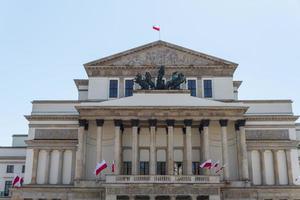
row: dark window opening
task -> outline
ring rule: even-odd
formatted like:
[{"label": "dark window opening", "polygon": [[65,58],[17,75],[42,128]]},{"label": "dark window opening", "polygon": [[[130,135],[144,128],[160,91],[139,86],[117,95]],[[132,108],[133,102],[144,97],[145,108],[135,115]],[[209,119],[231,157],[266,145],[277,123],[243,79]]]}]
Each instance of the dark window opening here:
[{"label": "dark window opening", "polygon": [[118,96],[118,80],[110,80],[109,89],[109,98],[117,98]]}]

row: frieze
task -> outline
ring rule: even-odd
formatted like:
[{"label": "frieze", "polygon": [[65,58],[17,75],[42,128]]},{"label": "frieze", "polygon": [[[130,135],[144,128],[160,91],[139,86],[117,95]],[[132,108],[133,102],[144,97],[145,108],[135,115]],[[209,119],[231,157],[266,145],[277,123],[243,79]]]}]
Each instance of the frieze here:
[{"label": "frieze", "polygon": [[66,139],[73,140],[77,139],[78,129],[36,129],[35,132],[35,139],[58,139],[58,140],[62,139]]},{"label": "frieze", "polygon": [[259,130],[246,130],[246,139],[249,140],[289,140],[289,133],[288,129],[275,129],[271,130],[271,129],[263,129]]},{"label": "frieze", "polygon": [[106,190],[106,194],[109,195],[141,195],[146,194],[167,195],[175,195],[173,194],[180,195],[200,194],[209,195],[218,195],[219,193],[219,189],[217,188],[212,187],[208,188],[204,187],[194,187],[189,185],[181,186],[175,187],[177,186],[163,186],[159,185],[161,186],[141,187],[134,186],[116,187],[107,187]]}]

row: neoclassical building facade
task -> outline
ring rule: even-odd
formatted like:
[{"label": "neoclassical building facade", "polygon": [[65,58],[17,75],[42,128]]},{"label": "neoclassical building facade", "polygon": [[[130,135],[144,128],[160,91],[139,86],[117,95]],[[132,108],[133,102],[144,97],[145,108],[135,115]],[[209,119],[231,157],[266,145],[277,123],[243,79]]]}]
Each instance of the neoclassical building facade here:
[{"label": "neoclassical building facade", "polygon": [[[263,200],[300,199],[300,189],[297,178],[300,174],[299,169],[295,122],[299,118],[293,114],[292,100],[238,100],[238,91],[242,81],[232,80],[238,64],[162,41],[157,41],[88,63],[84,65],[88,78],[74,80],[78,90],[78,100],[64,101],[56,100],[32,101],[32,114],[25,116],[29,123],[27,146],[25,179],[24,187],[12,190],[12,199],[61,199],[120,200],[127,199],[176,200],[185,199],[196,200],[254,199]],[[150,72],[153,82],[157,82],[158,68],[165,65],[165,75],[163,81],[167,82],[175,71],[183,73],[187,80],[179,88],[168,90],[142,90],[133,80],[138,73]],[[199,167],[206,160],[219,161],[224,168],[217,173],[217,169],[206,170]],[[94,174],[95,164],[105,159],[109,166],[97,178]],[[111,168],[112,163],[116,164],[114,173]]]}]

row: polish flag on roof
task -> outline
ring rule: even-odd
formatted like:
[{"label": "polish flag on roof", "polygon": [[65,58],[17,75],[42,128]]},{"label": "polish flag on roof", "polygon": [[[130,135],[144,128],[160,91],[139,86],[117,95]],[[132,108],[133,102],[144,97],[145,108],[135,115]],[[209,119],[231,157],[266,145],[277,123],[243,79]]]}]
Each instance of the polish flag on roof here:
[{"label": "polish flag on roof", "polygon": [[103,171],[106,167],[107,169],[107,164],[105,160],[101,160],[103,161],[99,163],[97,163],[94,173],[96,176],[100,174],[102,170]]},{"label": "polish flag on roof", "polygon": [[115,171],[115,161],[112,162],[111,170],[114,174]]},{"label": "polish flag on roof", "polygon": [[157,31],[160,31],[160,27],[156,25],[155,24],[152,28]]},{"label": "polish flag on roof", "polygon": [[212,168],[216,168],[219,167],[219,163],[221,162],[217,161],[213,164]]},{"label": "polish flag on roof", "polygon": [[208,160],[204,162],[200,165],[200,168],[209,169],[211,169],[213,165],[212,160]]}]

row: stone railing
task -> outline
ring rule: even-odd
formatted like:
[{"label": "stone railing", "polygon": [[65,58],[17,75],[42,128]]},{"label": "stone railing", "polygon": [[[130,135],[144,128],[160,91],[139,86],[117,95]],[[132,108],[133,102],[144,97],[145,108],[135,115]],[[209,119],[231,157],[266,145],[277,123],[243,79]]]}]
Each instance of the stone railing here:
[{"label": "stone railing", "polygon": [[107,175],[106,178],[106,183],[220,183],[220,179],[219,176],[197,176],[181,175],[177,176],[167,175]]}]

